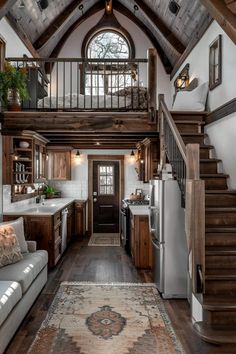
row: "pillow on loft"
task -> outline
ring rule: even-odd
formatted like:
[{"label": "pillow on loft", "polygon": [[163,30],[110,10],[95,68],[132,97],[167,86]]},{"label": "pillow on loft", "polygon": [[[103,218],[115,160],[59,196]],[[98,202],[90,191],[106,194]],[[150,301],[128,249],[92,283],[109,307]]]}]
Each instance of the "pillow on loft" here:
[{"label": "pillow on loft", "polygon": [[176,96],[175,101],[172,107],[173,112],[174,111],[204,111],[205,109],[206,101],[208,90],[208,82],[206,82],[191,91],[179,91]]},{"label": "pillow on loft", "polygon": [[23,257],[21,253],[19,243],[16,236],[15,231],[13,227],[7,224],[5,225],[1,225],[0,228],[0,268],[6,265],[15,263],[21,260]]},{"label": "pillow on loft", "polygon": [[24,221],[23,217],[19,217],[18,219],[10,221],[8,221],[0,223],[0,227],[3,226],[9,225],[9,226],[13,227],[15,235],[16,235],[20,248],[21,253],[28,253],[28,247],[27,243],[25,239],[24,230]]}]

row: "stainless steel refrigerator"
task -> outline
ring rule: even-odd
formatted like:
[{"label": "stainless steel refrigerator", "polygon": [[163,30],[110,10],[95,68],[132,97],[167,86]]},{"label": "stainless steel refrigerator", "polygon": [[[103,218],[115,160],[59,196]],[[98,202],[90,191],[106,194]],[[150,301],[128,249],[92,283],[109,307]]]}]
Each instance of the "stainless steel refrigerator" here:
[{"label": "stainless steel refrigerator", "polygon": [[184,210],[181,206],[181,197],[177,180],[168,180],[156,180],[150,181],[150,198],[149,225],[152,238],[153,258],[153,265],[154,281],[163,298],[187,298],[187,244],[184,225]]}]

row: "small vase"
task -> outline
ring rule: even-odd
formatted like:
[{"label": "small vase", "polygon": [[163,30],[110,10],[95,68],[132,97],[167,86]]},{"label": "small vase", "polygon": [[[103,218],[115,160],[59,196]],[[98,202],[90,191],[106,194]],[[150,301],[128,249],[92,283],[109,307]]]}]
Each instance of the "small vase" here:
[{"label": "small vase", "polygon": [[21,102],[19,94],[17,90],[15,89],[8,89],[8,93],[7,97],[8,103],[8,110],[11,111],[21,111]]}]

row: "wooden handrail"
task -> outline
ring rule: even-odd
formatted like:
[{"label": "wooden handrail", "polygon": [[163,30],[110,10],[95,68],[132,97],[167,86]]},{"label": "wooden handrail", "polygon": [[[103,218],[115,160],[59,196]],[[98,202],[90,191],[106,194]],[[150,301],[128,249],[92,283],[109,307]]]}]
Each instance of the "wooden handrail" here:
[{"label": "wooden handrail", "polygon": [[[178,146],[184,161],[187,165],[186,147],[182,138],[172,117],[166,105],[164,100],[161,99],[160,101],[162,112],[163,110],[164,115],[164,119],[166,119],[170,127],[176,142]],[[160,110],[160,105],[159,108]]]}]

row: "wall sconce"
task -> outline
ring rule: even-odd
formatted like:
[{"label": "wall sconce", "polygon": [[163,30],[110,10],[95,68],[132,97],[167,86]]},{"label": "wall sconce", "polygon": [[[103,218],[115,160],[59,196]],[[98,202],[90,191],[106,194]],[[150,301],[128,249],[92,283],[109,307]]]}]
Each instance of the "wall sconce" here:
[{"label": "wall sconce", "polygon": [[80,158],[81,156],[79,150],[77,150],[76,155],[75,154],[76,158]]},{"label": "wall sconce", "polygon": [[112,0],[105,0],[105,10],[106,14],[111,14],[112,12]]},{"label": "wall sconce", "polygon": [[184,89],[189,86],[189,64],[186,64],[186,65],[181,72],[177,77],[175,81],[174,82],[175,89],[178,90]]}]

